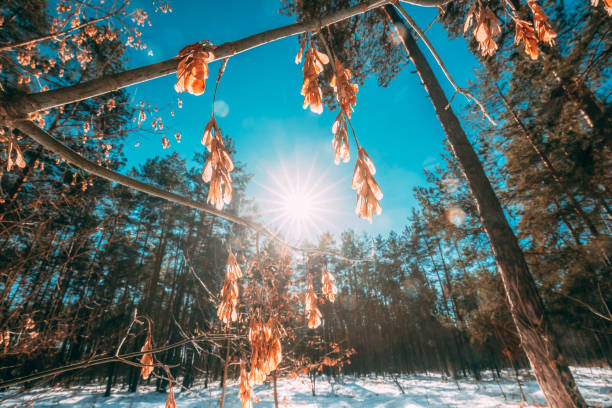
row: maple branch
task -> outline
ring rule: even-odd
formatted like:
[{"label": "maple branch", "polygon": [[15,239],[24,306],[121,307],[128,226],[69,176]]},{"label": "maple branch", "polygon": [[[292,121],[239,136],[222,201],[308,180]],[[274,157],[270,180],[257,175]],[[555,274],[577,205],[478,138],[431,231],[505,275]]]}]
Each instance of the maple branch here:
[{"label": "maple branch", "polygon": [[[175,57],[171,59],[118,73],[105,76],[78,84],[48,91],[25,95],[7,103],[1,108],[5,111],[0,113],[0,118],[17,120],[26,118],[26,114],[60,106],[105,94],[133,85],[174,73],[176,72],[180,57]],[[367,0],[355,6],[341,10],[323,17],[280,27],[237,40],[224,43],[214,49],[214,61],[227,58],[259,46],[291,36],[319,29],[391,3],[396,0]],[[408,3],[417,5],[431,7],[444,4],[449,0],[409,0]]]},{"label": "maple branch", "polygon": [[483,114],[493,126],[497,126],[497,124],[488,113],[482,102],[478,99],[468,90],[460,87],[454,80],[449,72],[441,58],[425,34],[402,6],[397,1],[394,5],[404,19],[423,41],[427,47],[448,80],[453,87],[456,93],[460,93],[465,96],[468,101],[472,100],[476,103]]},{"label": "maple branch", "polygon": [[92,19],[78,25],[74,27],[57,32],[53,33],[32,39],[16,43],[4,45],[0,46],[0,51],[6,51],[15,48],[27,46],[35,44],[54,38],[58,37],[83,28],[96,23],[113,17],[117,15],[122,12],[125,7],[126,7],[127,3],[124,3],[121,7],[114,12],[101,17]]},{"label": "maple branch", "polygon": [[212,206],[198,202],[186,197],[156,187],[121,174],[94,163],[61,142],[29,120],[21,120],[13,123],[15,127],[47,149],[55,153],[71,164],[83,170],[102,178],[153,196],[160,198],[219,217],[236,224],[244,226],[264,235],[290,249],[296,251],[330,256],[350,262],[362,262],[371,261],[372,257],[360,259],[352,259],[335,252],[322,250],[312,247],[308,248],[293,246],[274,233],[270,231],[260,224],[230,213],[219,210]]},{"label": "maple branch", "polygon": [[[93,366],[115,362],[122,362],[126,363],[127,359],[141,356],[148,353],[154,354],[185,345],[194,341],[215,341],[234,338],[238,339],[245,336],[227,334],[217,334],[213,335],[201,335],[181,340],[175,343],[163,346],[147,351],[140,351],[128,353],[121,355],[115,355],[82,361],[53,369],[51,369],[34,374],[16,378],[0,383],[1,389],[48,377],[55,376],[70,371],[87,368]],[[129,363],[137,364],[130,361]]]}]

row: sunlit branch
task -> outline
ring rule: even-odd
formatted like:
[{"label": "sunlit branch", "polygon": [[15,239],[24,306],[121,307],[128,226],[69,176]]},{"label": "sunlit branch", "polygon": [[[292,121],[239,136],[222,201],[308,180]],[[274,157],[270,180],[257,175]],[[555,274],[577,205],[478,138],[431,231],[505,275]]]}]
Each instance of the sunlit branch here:
[{"label": "sunlit branch", "polygon": [[70,148],[30,121],[22,120],[14,123],[15,127],[33,139],[47,149],[55,153],[71,164],[83,170],[102,178],[142,192],[157,197],[201,211],[224,219],[233,223],[247,227],[278,242],[291,250],[308,253],[327,255],[350,262],[364,262],[372,260],[372,258],[354,259],[348,258],[338,253],[330,251],[324,251],[314,248],[298,247],[290,244],[281,238],[278,234],[270,231],[261,225],[238,216],[219,210],[212,206],[195,201],[184,196],[160,189],[154,186],[134,179],[118,173],[92,162]]},{"label": "sunlit branch", "polygon": [[489,121],[492,124],[496,126],[497,124],[488,113],[482,102],[478,99],[468,90],[460,87],[459,86],[452,77],[441,58],[425,34],[401,5],[395,3],[395,6],[405,20],[410,26],[416,32],[426,45],[432,55],[442,70],[447,79],[453,87],[456,93],[460,93],[465,96],[468,101],[472,100],[476,103],[483,114]]},{"label": "sunlit branch", "polygon": [[[28,113],[44,110],[95,97],[133,85],[174,73],[176,72],[179,59],[176,57],[171,59],[118,73],[105,76],[78,84],[57,89],[23,96],[9,103],[5,103],[2,108],[5,112],[0,112],[0,119],[24,119]],[[215,48],[214,55],[215,60],[223,59],[271,42],[308,31],[317,30],[324,27],[394,2],[396,0],[368,0],[357,5],[328,15],[320,18],[276,28],[235,41],[227,42]],[[433,7],[439,5],[444,4],[449,0],[409,0],[410,4]]]}]

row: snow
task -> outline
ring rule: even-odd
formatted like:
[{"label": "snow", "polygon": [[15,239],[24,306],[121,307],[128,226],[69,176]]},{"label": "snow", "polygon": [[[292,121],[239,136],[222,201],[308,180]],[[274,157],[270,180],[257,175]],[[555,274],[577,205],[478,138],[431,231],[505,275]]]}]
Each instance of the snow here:
[{"label": "snow", "polygon": [[[524,407],[545,406],[545,400],[534,378],[523,371],[520,378],[528,402],[523,401],[513,373],[507,370],[498,384],[488,372],[479,383],[469,378],[456,381],[444,378],[439,374],[404,375],[396,379],[406,393],[401,392],[392,376],[378,376],[360,377],[344,376],[341,384],[325,377],[317,377],[316,396],[312,397],[310,380],[306,377],[294,379],[278,379],[279,407],[337,408],[354,407],[372,408],[467,407],[481,408],[492,407]],[[140,387],[138,393],[131,393],[117,388],[109,398],[103,397],[104,385],[94,386],[80,386],[72,388],[39,388],[12,397],[15,389],[0,395],[0,404],[4,407],[62,407],[151,408],[164,407],[166,395],[155,392],[152,387]],[[582,393],[591,407],[612,407],[612,370],[601,368],[571,368]],[[217,382],[207,389],[197,383],[190,391],[182,391],[175,386],[175,395],[178,408],[217,407],[221,391]],[[274,408],[272,385],[255,386],[258,401],[254,403],[255,408]],[[225,408],[241,407],[237,395],[238,382],[228,382]]]}]

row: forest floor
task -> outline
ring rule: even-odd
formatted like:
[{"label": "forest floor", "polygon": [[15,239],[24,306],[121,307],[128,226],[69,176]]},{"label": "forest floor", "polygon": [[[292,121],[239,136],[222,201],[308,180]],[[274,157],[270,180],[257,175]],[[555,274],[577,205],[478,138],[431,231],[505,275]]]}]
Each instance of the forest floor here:
[{"label": "forest floor", "polygon": [[[342,385],[324,377],[317,377],[316,396],[312,396],[310,379],[306,378],[278,380],[279,407],[329,407],[333,408],[356,407],[371,408],[375,407],[394,408],[433,407],[523,407],[544,406],[545,400],[534,378],[525,371],[520,377],[527,402],[523,400],[518,384],[512,373],[507,370],[499,383],[489,374],[483,375],[482,381],[463,379],[456,382],[444,378],[438,374],[402,376],[395,381],[393,377],[374,376],[357,378],[350,376],[343,377]],[[64,388],[42,388],[23,393],[15,397],[10,397],[11,391],[0,395],[0,406],[5,407],[86,407],[149,408],[164,407],[166,395],[154,391],[153,387],[141,386],[136,394],[117,388],[110,397],[104,398],[104,385]],[[596,407],[612,407],[612,370],[599,368],[571,368],[582,392],[589,405]],[[217,407],[221,390],[216,383],[207,389],[197,384],[188,392],[180,391],[175,387],[177,408]],[[254,408],[274,407],[273,389],[271,385],[255,386],[257,398]],[[238,383],[229,381],[225,408],[241,407],[237,395]],[[403,395],[398,383],[404,391]]]}]

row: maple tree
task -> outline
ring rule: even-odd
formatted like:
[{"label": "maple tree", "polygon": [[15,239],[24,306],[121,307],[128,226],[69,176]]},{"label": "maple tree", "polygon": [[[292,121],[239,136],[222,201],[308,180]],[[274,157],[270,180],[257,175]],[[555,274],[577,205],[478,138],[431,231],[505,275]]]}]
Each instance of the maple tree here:
[{"label": "maple tree", "polygon": [[[372,222],[373,214],[381,214],[382,191],[374,179],[375,169],[373,162],[359,142],[350,121],[356,101],[357,85],[351,82],[352,72],[344,66],[322,33],[321,28],[383,6],[396,29],[401,23],[402,7],[383,0],[364,2],[310,21],[284,27],[219,46],[203,41],[184,47],[174,59],[149,66],[116,73],[49,91],[42,85],[37,93],[18,92],[5,95],[0,117],[6,124],[0,136],[6,151],[7,172],[28,166],[18,139],[24,133],[71,164],[99,176],[156,196],[191,207],[253,229],[290,247],[279,238],[258,224],[221,210],[232,202],[234,164],[213,113],[205,128],[202,143],[207,148],[207,157],[201,177],[208,185],[207,205],[185,197],[121,175],[101,165],[110,158],[111,144],[102,142],[101,156],[96,163],[71,149],[42,128],[47,120],[48,110],[88,99],[161,75],[177,72],[176,91],[200,95],[205,91],[209,63],[232,56],[255,46],[290,35],[305,33],[295,62],[304,61],[301,93],[304,97],[303,106],[316,113],[323,112],[324,93],[318,80],[327,65],[333,74],[327,86],[332,89],[341,110],[332,126],[335,163],[350,161],[348,134],[350,129],[356,144],[357,156],[352,182],[353,189],[357,190],[356,215]],[[402,40],[430,92],[439,117],[474,195],[504,281],[513,316],[526,351],[549,400],[569,406],[583,406],[584,402],[558,352],[538,293],[520,248],[480,162],[459,124],[436,80],[405,26]],[[278,305],[259,305],[248,313],[248,339],[251,351],[247,376],[246,360],[240,359],[240,396],[245,408],[251,405],[252,387],[277,370],[282,360],[282,337],[296,338],[277,314]],[[75,48],[76,62],[83,70],[94,58],[81,46],[89,41],[98,44],[116,39],[117,32],[97,29],[94,23],[122,15],[124,6],[82,24],[79,18],[84,10],[78,7],[68,20],[72,28],[59,31],[59,23],[50,28],[50,33],[34,40],[3,46],[2,51],[23,47],[30,50],[34,44],[50,40],[58,42],[58,56],[65,63],[73,56],[70,46]],[[552,46],[557,36],[542,8],[533,0],[527,3],[533,17],[533,23],[520,18],[515,3],[502,3],[503,10],[515,22],[515,44],[523,42],[525,51],[533,61],[540,55],[539,42]],[[497,14],[489,7],[475,2],[467,12],[463,30],[468,30],[475,23],[474,36],[482,56],[493,56],[498,50],[497,39],[502,33]],[[225,280],[216,314],[225,325],[239,321],[239,279],[243,274],[230,248],[227,261]],[[62,78],[64,68],[56,69],[55,63],[32,60],[36,53],[20,52],[15,55],[16,66],[43,70],[32,74],[14,73],[17,85],[28,85],[32,79],[51,72]],[[311,271],[307,273],[304,305],[308,327],[313,330],[322,324],[322,317]],[[146,379],[155,371],[150,321],[140,359],[141,376]],[[335,359],[325,355],[322,363],[305,363],[297,358],[291,360],[309,368],[337,365],[351,353],[343,353],[334,345],[333,351],[341,355]],[[333,303],[337,290],[329,270],[322,269],[322,293]],[[138,30],[124,32],[127,46],[144,49]],[[256,257],[249,269],[259,269],[261,276],[270,276],[271,267]],[[541,358],[535,353],[544,339],[553,345],[551,354]],[[517,296],[525,287],[529,294],[531,310],[526,312]],[[164,367],[170,387],[166,407],[176,406],[172,389],[172,373]],[[553,388],[544,386],[547,380],[553,383],[555,374],[559,374],[556,390],[565,390],[567,394],[554,398]],[[137,9],[131,15],[137,26],[146,24],[148,16]],[[145,103],[135,110],[138,127],[147,118]],[[106,99],[102,106],[108,112],[115,111],[117,100]],[[539,320],[544,328],[534,329],[520,319],[529,321]],[[309,248],[291,248],[308,253],[335,253]],[[72,10],[62,1],[57,11],[60,15]],[[229,365],[230,341],[228,337],[224,379]],[[81,125],[85,135],[93,128],[89,120]],[[160,118],[155,118],[152,125],[156,130],[164,128]],[[434,6],[445,2],[414,1],[415,4]],[[552,357],[558,364],[548,369],[543,368]],[[317,40],[327,49],[327,55],[316,48]],[[154,292],[158,277],[151,280],[150,293]],[[169,147],[169,139],[162,135],[163,148]],[[520,277],[522,285],[512,283],[513,277]],[[102,139],[105,128],[95,129]],[[61,39],[72,32],[71,42]],[[12,341],[3,337],[4,346]],[[223,67],[219,71],[217,86],[223,71]],[[90,185],[83,179],[83,189]],[[180,133],[174,136],[180,143]]]}]

